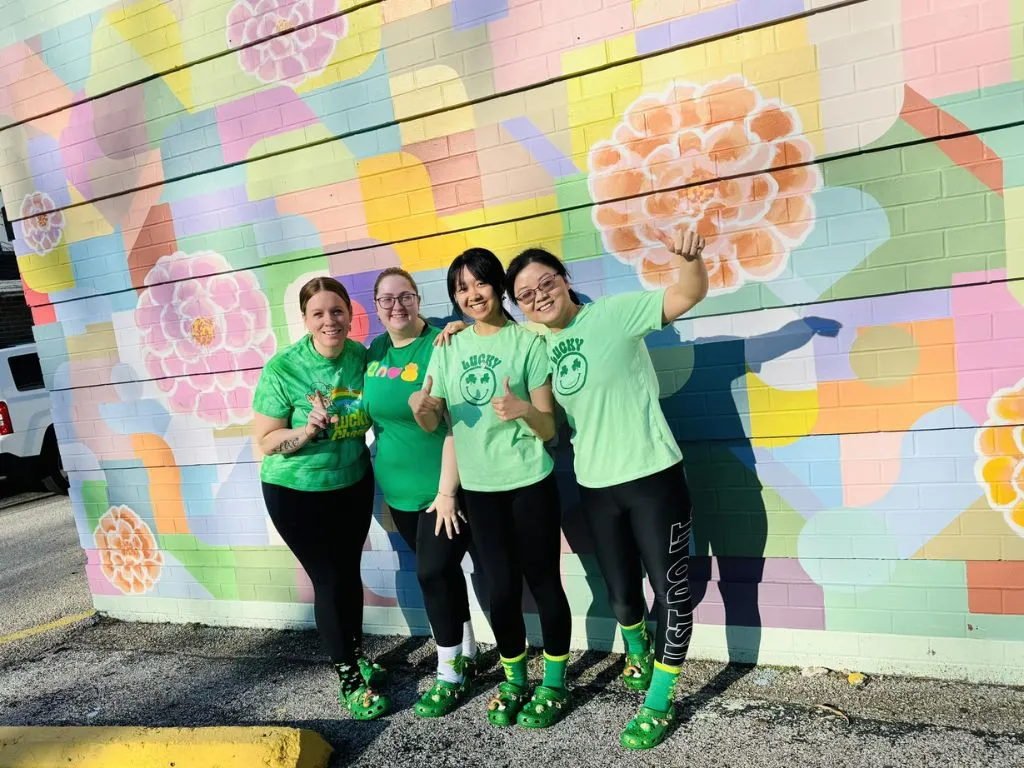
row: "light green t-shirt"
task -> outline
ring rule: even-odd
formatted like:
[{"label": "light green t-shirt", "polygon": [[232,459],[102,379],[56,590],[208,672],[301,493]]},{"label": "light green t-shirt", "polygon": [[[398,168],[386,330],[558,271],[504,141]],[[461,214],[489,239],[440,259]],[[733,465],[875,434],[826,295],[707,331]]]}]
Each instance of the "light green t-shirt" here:
[{"label": "light green t-shirt", "polygon": [[315,400],[319,397],[331,416],[339,416],[339,423],[331,425],[293,454],[271,454],[263,459],[260,475],[264,482],[304,491],[322,491],[348,487],[362,479],[369,466],[369,455],[364,438],[371,423],[363,407],[362,392],[366,350],[361,344],[350,339],[346,341],[342,354],[333,359],[325,358],[314,349],[311,339],[308,335],[274,355],[264,368],[254,395],[254,411],[273,418],[287,419],[290,429],[305,425]]},{"label": "light green t-shirt", "polygon": [[573,430],[572,442],[575,455],[575,474],[580,485],[591,488],[609,487],[654,474],[682,461],[682,454],[659,405],[659,383],[649,352],[643,340],[648,333],[662,329],[663,290],[626,293],[602,298],[583,306],[567,328],[544,336],[549,356],[553,391]]},{"label": "light green t-shirt", "polygon": [[427,371],[433,380],[432,395],[445,399],[451,416],[460,480],[463,488],[474,491],[501,491],[525,487],[543,479],[552,471],[553,461],[542,442],[522,419],[506,422],[499,419],[491,404],[492,398],[503,393],[504,379],[509,378],[511,392],[528,401],[529,392],[543,385],[549,376],[543,339],[511,321],[491,336],[479,336],[473,327],[455,336],[450,345],[435,350]]},{"label": "light green t-shirt", "polygon": [[443,443],[448,429],[444,422],[432,433],[426,433],[416,423],[408,402],[410,396],[422,386],[433,350],[433,343],[440,331],[427,325],[422,334],[411,343],[396,349],[386,332],[369,344],[363,389],[364,404],[372,421],[376,440],[375,476],[387,504],[394,509],[412,512],[426,509],[436,497],[440,475]]}]

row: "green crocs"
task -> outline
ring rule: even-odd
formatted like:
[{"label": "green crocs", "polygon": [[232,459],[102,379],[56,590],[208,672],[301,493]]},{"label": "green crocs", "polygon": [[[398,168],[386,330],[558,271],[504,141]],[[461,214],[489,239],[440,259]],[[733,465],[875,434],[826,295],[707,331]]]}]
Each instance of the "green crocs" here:
[{"label": "green crocs", "polygon": [[624,668],[621,677],[624,686],[635,691],[646,691],[650,686],[654,669],[654,647],[648,647],[645,651],[627,654]]},{"label": "green crocs", "polygon": [[528,698],[528,694],[525,689],[513,683],[507,681],[499,683],[498,693],[489,700],[487,716],[490,723],[495,726],[506,727],[515,724],[517,715]]},{"label": "green crocs", "polygon": [[642,750],[654,748],[664,741],[675,715],[674,706],[667,712],[660,712],[644,706],[627,725],[620,735],[620,742],[623,747],[633,750]]},{"label": "green crocs", "polygon": [[390,702],[387,697],[377,693],[364,684],[347,694],[339,690],[339,702],[342,707],[351,713],[354,719],[361,720],[373,720],[387,713],[390,708]]},{"label": "green crocs", "polygon": [[426,718],[435,718],[442,717],[453,712],[469,692],[471,687],[468,677],[463,683],[454,683],[437,678],[433,685],[419,700],[415,705],[414,710],[418,716]]},{"label": "green crocs", "polygon": [[381,665],[364,656],[360,655],[357,659],[359,670],[362,677],[367,686],[380,685],[386,677],[386,671]]},{"label": "green crocs", "polygon": [[528,728],[547,728],[558,722],[567,711],[570,699],[569,690],[540,685],[535,688],[532,696],[518,714],[517,719],[518,725]]}]

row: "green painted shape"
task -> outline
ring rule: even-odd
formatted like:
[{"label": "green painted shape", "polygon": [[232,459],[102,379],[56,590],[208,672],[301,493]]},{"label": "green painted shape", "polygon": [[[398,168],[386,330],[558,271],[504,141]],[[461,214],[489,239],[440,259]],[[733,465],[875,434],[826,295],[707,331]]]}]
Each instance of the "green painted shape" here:
[{"label": "green painted shape", "polygon": [[967,632],[967,636],[973,639],[1020,641],[1024,640],[1024,615],[971,614],[967,615],[967,622],[970,626]]},{"label": "green painted shape", "polygon": [[[583,173],[565,177],[556,181],[554,186],[557,204],[560,213],[562,228],[562,253],[564,261],[575,261],[598,257],[604,253],[604,247],[599,233],[593,221],[593,207],[587,183],[587,174]],[[565,209],[580,205],[588,207],[571,210]]]},{"label": "green painted shape", "polygon": [[[1002,198],[968,171],[954,163],[934,142],[824,163],[826,185],[853,186],[874,197],[885,211],[892,235],[890,239],[871,252],[866,260],[834,285],[828,298],[847,299],[876,294],[883,285],[886,293],[944,287],[952,284],[954,274],[995,269],[1005,266],[1004,208]],[[907,141],[920,138],[921,134],[905,123],[899,121],[879,142]],[[974,237],[962,234],[969,227]]]},{"label": "green painted shape", "polygon": [[220,254],[236,269],[250,269],[260,264],[253,227],[249,225],[241,225],[179,238],[177,242],[178,250],[190,253],[194,253],[203,250],[211,250]]},{"label": "green painted shape", "polygon": [[[880,561],[846,560],[845,581],[817,581],[823,585],[826,614],[826,628],[830,631],[841,631],[948,637],[965,637],[968,618],[966,574],[964,562],[889,559]],[[852,568],[858,561],[873,571],[867,579]]]},{"label": "green painted shape", "polygon": [[144,98],[147,136],[151,146],[159,146],[170,129],[178,124],[186,114],[185,108],[167,85],[163,77],[148,81],[142,85]]},{"label": "green painted shape", "polygon": [[160,548],[177,559],[197,582],[210,592],[214,599],[223,600],[232,600],[239,599],[236,572],[234,567],[235,551],[231,547],[209,545],[190,534],[159,534],[158,541]]},{"label": "green painted shape", "polygon": [[106,482],[101,480],[84,480],[80,486],[80,492],[85,513],[85,519],[90,532],[95,531],[100,519],[110,506]]},{"label": "green painted shape", "polygon": [[273,261],[264,262],[265,266],[255,272],[261,283],[271,308],[271,322],[280,350],[289,344],[288,327],[289,313],[298,313],[298,307],[294,298],[286,302],[286,292],[289,286],[302,275],[317,272],[322,274],[329,271],[329,260],[318,250],[303,250],[275,257]]},{"label": "green painted shape", "polygon": [[984,142],[988,144],[986,128],[1024,120],[1024,83],[1017,81],[934,99],[932,102],[971,129],[981,131],[978,136]]}]

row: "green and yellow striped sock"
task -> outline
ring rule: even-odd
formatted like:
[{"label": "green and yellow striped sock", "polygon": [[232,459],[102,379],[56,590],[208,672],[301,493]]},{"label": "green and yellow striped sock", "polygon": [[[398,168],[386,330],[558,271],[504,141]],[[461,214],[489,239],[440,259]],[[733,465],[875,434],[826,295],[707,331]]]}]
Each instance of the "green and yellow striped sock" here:
[{"label": "green and yellow striped sock", "polygon": [[650,639],[648,634],[646,620],[642,620],[634,625],[628,627],[620,625],[620,629],[625,643],[627,653],[642,653],[646,651],[650,644]]},{"label": "green and yellow striped sock", "polygon": [[651,684],[646,697],[645,706],[659,712],[668,712],[673,702],[675,689],[682,668],[669,666],[656,661]]},{"label": "green and yellow striped sock", "polygon": [[569,654],[558,656],[553,656],[545,652],[544,657],[545,662],[544,669],[544,673],[542,685],[552,688],[561,689],[565,689],[565,679]]},{"label": "green and yellow striped sock", "polygon": [[526,689],[527,685],[527,651],[525,650],[515,658],[510,658],[500,657],[500,662],[504,669],[507,681]]}]

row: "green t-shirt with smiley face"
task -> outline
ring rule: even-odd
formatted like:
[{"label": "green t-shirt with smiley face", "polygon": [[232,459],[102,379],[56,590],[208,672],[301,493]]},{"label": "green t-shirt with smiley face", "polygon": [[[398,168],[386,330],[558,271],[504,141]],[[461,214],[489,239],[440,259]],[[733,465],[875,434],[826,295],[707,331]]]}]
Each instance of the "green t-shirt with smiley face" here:
[{"label": "green t-shirt with smiley face", "polygon": [[502,491],[526,487],[543,479],[553,470],[553,461],[542,442],[522,419],[507,422],[499,419],[491,404],[491,399],[504,393],[504,380],[508,376],[511,392],[529,402],[529,392],[542,386],[549,375],[544,343],[539,336],[510,321],[492,336],[479,336],[473,327],[455,336],[449,345],[435,350],[428,368],[433,384],[431,394],[446,401],[451,416],[461,487],[471,491]]},{"label": "green t-shirt with smiley face", "polygon": [[263,458],[260,475],[264,482],[302,491],[325,491],[348,487],[362,479],[370,465],[365,436],[371,422],[363,407],[362,392],[366,350],[360,343],[347,338],[341,355],[334,359],[323,357],[314,349],[310,335],[306,336],[274,355],[263,369],[254,395],[253,410],[264,415],[286,420],[290,429],[304,426],[315,401],[319,398],[331,416],[338,416],[338,422],[330,425],[296,452],[289,454],[273,454]]},{"label": "green t-shirt with smiley face", "polygon": [[575,455],[575,474],[580,485],[590,488],[610,487],[654,474],[682,461],[682,453],[667,423],[659,402],[659,384],[652,360],[643,339],[649,333],[661,329],[664,290],[625,293],[601,298],[583,306],[567,328],[544,335],[549,357],[553,391],[573,430],[572,442]]},{"label": "green t-shirt with smiley face", "polygon": [[418,337],[406,346],[395,348],[388,333],[380,334],[369,346],[364,383],[364,403],[372,421],[376,439],[375,476],[387,504],[394,509],[411,512],[427,509],[437,494],[441,468],[443,442],[448,428],[443,421],[433,433],[427,433],[418,426],[408,403],[410,396],[422,386],[434,348],[432,344],[441,331],[428,325]]}]

